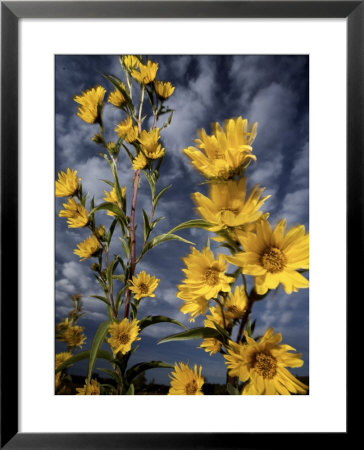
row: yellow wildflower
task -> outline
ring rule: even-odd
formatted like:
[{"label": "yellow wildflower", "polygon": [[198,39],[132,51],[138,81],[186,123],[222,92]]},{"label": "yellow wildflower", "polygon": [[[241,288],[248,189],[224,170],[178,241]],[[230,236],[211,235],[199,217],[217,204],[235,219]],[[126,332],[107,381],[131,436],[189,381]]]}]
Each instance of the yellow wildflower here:
[{"label": "yellow wildflower", "polygon": [[144,169],[147,163],[147,159],[146,158],[142,152],[141,152],[133,159],[132,166],[133,170],[139,170]]},{"label": "yellow wildflower", "polygon": [[66,173],[62,171],[58,173],[58,179],[55,183],[55,196],[60,197],[73,196],[77,191],[79,182],[81,181],[81,178],[77,177],[77,170],[73,171],[68,167]]},{"label": "yellow wildflower", "polygon": [[[126,100],[124,96],[120,90],[119,89],[115,89],[115,91],[111,92],[108,97],[108,102],[115,106],[116,107],[120,107],[124,104]],[[124,83],[121,83],[123,89],[126,90],[126,85],[125,87]]]},{"label": "yellow wildflower", "polygon": [[173,93],[175,89],[175,87],[169,82],[164,82],[155,80],[154,83],[155,90],[157,94],[160,98],[165,99],[169,98]]},{"label": "yellow wildflower", "polygon": [[59,211],[59,217],[66,217],[69,228],[75,228],[84,227],[88,224],[89,218],[88,212],[85,207],[81,204],[76,202],[74,198],[69,198],[67,203],[63,204],[64,210]]},{"label": "yellow wildflower", "polygon": [[[118,199],[115,187],[113,187],[110,192],[104,191],[105,196],[103,199],[107,202],[108,202],[112,203],[116,205],[120,208],[122,208],[122,204],[118,201]],[[121,197],[125,197],[126,188],[124,185],[121,189]],[[116,214],[115,213],[111,211],[107,211],[107,215],[112,216],[116,216]]]},{"label": "yellow wildflower", "polygon": [[134,142],[137,139],[138,135],[138,129],[137,125],[133,126],[132,119],[129,115],[127,118],[119,123],[115,129],[115,131],[119,137],[130,143]]},{"label": "yellow wildflower", "polygon": [[130,289],[134,294],[134,298],[138,300],[145,297],[155,297],[154,292],[158,285],[160,280],[155,277],[148,274],[144,271],[141,271],[137,276],[133,276],[132,279]]},{"label": "yellow wildflower", "polygon": [[139,59],[134,55],[124,55],[122,58],[122,60],[126,68],[130,71],[134,69],[139,67],[140,65],[141,64]]},{"label": "yellow wildflower", "polygon": [[174,370],[170,375],[171,381],[171,386],[169,390],[168,395],[203,395],[201,389],[204,383],[204,378],[201,376],[202,366],[197,367],[195,364],[193,370],[186,364],[182,363],[175,363]]},{"label": "yellow wildflower", "polygon": [[110,345],[112,349],[114,356],[119,352],[125,354],[130,351],[133,342],[141,338],[137,337],[139,332],[138,322],[135,318],[129,322],[128,318],[124,318],[121,322],[114,322],[110,325],[108,329],[110,336],[107,341]]},{"label": "yellow wildflower", "polygon": [[131,73],[132,77],[142,84],[148,84],[154,80],[155,79],[158,68],[158,63],[153,62],[149,60],[148,60],[146,65],[140,63],[138,70],[134,68],[135,69],[131,69]]},{"label": "yellow wildflower", "polygon": [[73,253],[77,255],[81,258],[80,261],[83,261],[93,256],[99,250],[100,246],[100,242],[98,237],[93,234],[85,239],[85,240],[77,245],[77,249],[75,249]]},{"label": "yellow wildflower", "polygon": [[238,344],[231,342],[226,355],[224,355],[230,376],[238,376],[241,381],[248,382],[244,387],[242,393],[244,395],[277,395],[306,394],[308,387],[293,376],[285,367],[297,368],[303,365],[302,355],[297,353],[290,353],[296,349],[288,345],[278,345],[282,339],[282,335],[279,333],[274,334],[274,330],[270,327],[257,342],[245,332],[246,344]]},{"label": "yellow wildflower", "polygon": [[77,394],[75,395],[100,395],[100,386],[96,379],[91,379],[89,386],[87,383],[87,379],[86,378],[84,386],[81,388],[76,388]]},{"label": "yellow wildflower", "polygon": [[308,280],[296,270],[309,268],[309,235],[305,233],[305,228],[302,224],[290,228],[285,234],[286,220],[282,219],[272,231],[269,221],[261,221],[256,224],[256,234],[251,233],[238,235],[240,242],[245,251],[236,253],[234,256],[226,256],[227,260],[241,268],[242,273],[255,276],[255,289],[258,294],[264,294],[270,289],[276,289],[281,282],[286,294],[297,292],[299,288],[307,288],[309,284]]},{"label": "yellow wildflower", "polygon": [[151,159],[155,159],[159,158],[164,155],[164,149],[158,141],[160,137],[159,132],[159,128],[155,128],[148,131],[144,130],[140,133],[138,140],[142,146],[143,152],[145,156]]},{"label": "yellow wildflower", "polygon": [[91,124],[95,123],[100,120],[100,115],[101,109],[106,91],[102,86],[98,85],[98,86],[82,92],[82,95],[74,97],[74,101],[81,105],[78,110],[77,114],[80,118],[86,122]]}]

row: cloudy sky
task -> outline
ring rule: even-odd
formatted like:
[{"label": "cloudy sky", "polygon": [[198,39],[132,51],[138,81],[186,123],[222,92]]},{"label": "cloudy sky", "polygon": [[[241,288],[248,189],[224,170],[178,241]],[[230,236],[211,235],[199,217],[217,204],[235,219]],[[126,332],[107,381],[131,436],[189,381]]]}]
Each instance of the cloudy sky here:
[{"label": "cloudy sky", "polygon": [[[308,55],[241,55],[225,56],[203,55],[147,55],[159,64],[157,79],[171,82],[177,88],[166,104],[176,111],[171,126],[163,131],[162,139],[166,152],[158,185],[160,189],[169,184],[173,185],[160,202],[156,217],[166,216],[155,231],[159,234],[186,220],[197,218],[190,194],[197,191],[206,193],[206,186],[200,184],[203,180],[180,150],[193,144],[197,129],[204,128],[209,132],[211,123],[239,116],[258,123],[258,134],[252,148],[258,160],[248,168],[249,185],[261,184],[271,196],[263,209],[270,212],[270,220],[273,224],[285,216],[289,227],[301,222],[308,230],[308,154],[308,98]],[[98,155],[99,147],[89,139],[97,131],[97,126],[87,124],[76,116],[77,104],[72,100],[74,95],[100,83],[109,91],[114,90],[103,77],[102,72],[124,78],[116,55],[57,55],[55,60],[56,68],[56,173],[69,167],[77,170],[82,179],[83,187],[97,203],[102,201],[107,185],[100,179],[111,179],[108,166]],[[83,293],[86,314],[78,324],[85,326],[88,349],[98,324],[107,318],[104,304],[87,296],[101,293],[90,269],[90,259],[81,263],[72,250],[90,234],[84,229],[68,229],[65,220],[56,216],[56,321],[65,317],[70,309],[70,294]],[[283,341],[303,353],[304,366],[292,372],[297,375],[309,375],[309,291],[305,289],[287,296],[281,288],[269,294],[265,300],[254,305],[252,319],[257,319],[257,335],[270,326],[283,334]],[[139,311],[140,317],[147,314],[166,315],[177,319],[189,326],[202,326],[202,318],[191,325],[179,309],[182,302],[176,298],[176,286],[183,278],[181,258],[190,253],[189,245],[178,242],[168,242],[150,251],[137,268],[137,272],[145,270],[161,279],[154,299],[143,299]],[[200,340],[156,345],[157,339],[182,330],[175,325],[161,324],[148,327],[141,335],[140,348],[132,357],[131,362],[162,360],[172,363],[178,361],[201,364],[207,382],[224,383],[226,373],[223,359],[220,354],[212,356],[198,348]],[[103,111],[107,140],[116,140],[114,129],[124,114],[108,103]],[[132,189],[132,173],[129,159],[123,154],[119,159],[119,178],[126,187],[129,206]],[[179,232],[182,236],[194,242],[200,251],[210,233],[194,229]],[[149,211],[149,185],[143,177],[136,205]],[[169,369],[150,370],[146,377],[167,384]],[[74,373],[86,374],[86,364],[79,363],[70,370]],[[65,199],[56,199],[56,215],[61,208]],[[122,252],[115,240],[112,248],[114,253]],[[142,221],[140,213],[136,219],[141,233]],[[63,344],[56,343],[56,351],[63,351]],[[107,223],[99,212],[98,223]],[[100,361],[95,367],[104,366]]]}]

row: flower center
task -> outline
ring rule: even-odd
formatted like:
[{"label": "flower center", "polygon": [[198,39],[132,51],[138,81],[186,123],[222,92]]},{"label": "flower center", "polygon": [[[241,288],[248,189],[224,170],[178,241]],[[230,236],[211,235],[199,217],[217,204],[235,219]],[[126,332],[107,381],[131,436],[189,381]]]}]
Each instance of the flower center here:
[{"label": "flower center", "polygon": [[190,383],[186,384],[185,390],[187,395],[194,395],[198,389],[197,384],[195,380],[192,380]]},{"label": "flower center", "polygon": [[122,333],[120,334],[118,339],[121,344],[127,344],[129,342],[130,338],[129,334],[127,333]]},{"label": "flower center", "polygon": [[275,358],[270,355],[263,353],[257,353],[255,357],[255,362],[254,367],[257,373],[264,378],[268,378],[270,379],[274,377],[277,371],[277,362]]},{"label": "flower center", "polygon": [[261,257],[261,264],[268,272],[273,273],[281,272],[285,267],[287,261],[286,257],[283,252],[279,248],[271,247],[266,249]]},{"label": "flower center", "polygon": [[141,283],[139,286],[140,292],[143,294],[147,294],[148,292],[148,287],[145,283]]},{"label": "flower center", "polygon": [[209,286],[214,286],[218,283],[219,277],[219,271],[215,269],[211,268],[210,268],[205,272],[205,276],[206,284]]},{"label": "flower center", "polygon": [[228,312],[232,314],[233,316],[237,316],[241,315],[243,311],[236,306],[235,305],[231,305],[226,308]]}]

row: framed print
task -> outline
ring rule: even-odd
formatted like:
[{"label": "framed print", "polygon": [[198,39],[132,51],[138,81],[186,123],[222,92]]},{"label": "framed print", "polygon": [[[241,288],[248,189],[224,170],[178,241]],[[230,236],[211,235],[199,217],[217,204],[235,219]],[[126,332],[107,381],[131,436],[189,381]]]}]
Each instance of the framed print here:
[{"label": "framed print", "polygon": [[[6,448],[103,448],[105,440],[113,448],[139,448],[146,446],[185,448],[238,448],[259,445],[266,439],[288,442],[294,432],[306,439],[313,433],[339,433],[339,438],[347,438],[347,304],[352,283],[360,268],[348,258],[352,247],[361,250],[361,208],[362,197],[361,170],[363,70],[363,2],[121,2],[2,2],[2,50],[1,319],[1,445]],[[335,359],[335,378],[330,374]]]}]

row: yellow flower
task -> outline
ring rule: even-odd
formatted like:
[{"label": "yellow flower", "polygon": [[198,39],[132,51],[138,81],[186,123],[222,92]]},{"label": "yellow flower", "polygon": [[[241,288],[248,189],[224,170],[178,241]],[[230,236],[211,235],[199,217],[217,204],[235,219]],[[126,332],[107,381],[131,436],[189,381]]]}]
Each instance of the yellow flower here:
[{"label": "yellow flower", "polygon": [[143,130],[140,134],[138,140],[142,147],[145,156],[151,159],[156,159],[164,155],[164,148],[162,148],[160,143],[158,142],[160,137],[159,134],[159,128],[154,128],[149,131]]},{"label": "yellow flower", "polygon": [[111,347],[113,352],[114,356],[119,352],[125,354],[130,351],[132,343],[137,340],[141,340],[138,336],[139,331],[138,322],[136,319],[131,320],[131,323],[126,317],[120,322],[115,322],[110,325],[108,329],[110,336],[107,340]]},{"label": "yellow flower", "polygon": [[[55,355],[55,369],[56,369],[62,364],[70,358],[72,357],[72,353],[68,352],[62,352]],[[62,372],[58,372],[55,376],[55,390],[56,388],[57,390],[61,383]]]},{"label": "yellow flower", "polygon": [[187,277],[183,280],[183,284],[178,286],[179,292],[176,297],[183,299],[186,288],[189,293],[190,297],[203,297],[208,300],[218,295],[219,291],[230,292],[230,288],[229,284],[235,279],[224,274],[228,266],[224,263],[225,256],[219,253],[217,261],[210,249],[206,247],[200,252],[191,246],[191,254],[184,258],[182,258],[187,268],[182,270]]},{"label": "yellow flower", "polygon": [[169,98],[173,93],[175,89],[175,87],[169,82],[164,82],[155,80],[154,83],[155,90],[157,94],[160,98],[165,99]]},{"label": "yellow flower", "polygon": [[[119,89],[115,89],[115,91],[111,92],[108,97],[108,102],[115,106],[116,107],[120,107],[124,104],[126,100],[124,96],[120,90]],[[125,87],[124,83],[121,83],[123,89],[126,90],[126,85]]]},{"label": "yellow flower", "polygon": [[68,347],[72,348],[74,347],[78,347],[82,348],[82,346],[86,340],[86,336],[83,333],[84,327],[78,326],[69,325],[65,330],[63,330],[62,334],[58,339],[58,340],[66,343]]},{"label": "yellow flower", "polygon": [[149,60],[148,60],[146,65],[140,63],[139,68],[139,70],[135,69],[136,68],[131,69],[131,73],[132,77],[136,79],[139,83],[145,84],[149,84],[151,82],[155,79],[158,68],[158,63],[153,62]]},{"label": "yellow flower", "polygon": [[91,257],[99,250],[100,246],[100,242],[98,238],[98,237],[93,234],[85,239],[85,240],[77,245],[77,249],[75,249],[73,253],[77,255],[81,258],[80,261],[83,261]]},{"label": "yellow flower", "polygon": [[133,159],[132,166],[133,170],[135,170],[144,169],[147,163],[147,159],[146,158],[142,152],[141,152]]},{"label": "yellow flower", "polygon": [[194,322],[196,317],[201,314],[205,314],[208,308],[209,300],[202,296],[195,296],[191,293],[186,285],[178,285],[179,291],[177,297],[184,301],[184,304],[180,307],[180,311],[185,314],[190,314],[189,322]]},{"label": "yellow flower", "polygon": [[[215,307],[210,307],[210,315],[206,316],[206,320],[204,322],[204,327],[216,328],[215,323],[224,328],[224,320],[220,309]],[[222,345],[220,341],[214,338],[206,338],[201,342],[200,348],[202,348],[211,355],[216,353],[220,351]]]},{"label": "yellow flower", "polygon": [[290,353],[296,349],[288,345],[278,345],[282,339],[280,332],[275,334],[273,329],[269,328],[257,342],[245,332],[246,344],[238,344],[231,342],[226,355],[224,355],[230,376],[238,376],[241,381],[248,382],[244,387],[242,393],[244,395],[277,395],[306,394],[308,387],[294,377],[285,367],[297,368],[303,365],[302,355],[297,353]]},{"label": "yellow flower", "polygon": [[72,171],[68,167],[66,173],[62,171],[58,173],[58,179],[55,183],[55,197],[61,197],[72,196],[76,193],[78,188],[78,184],[81,180],[81,178],[77,177],[77,171]]},{"label": "yellow flower", "polygon": [[256,226],[256,235],[252,233],[239,236],[240,242],[245,251],[237,253],[233,256],[225,256],[229,262],[241,267],[242,273],[255,276],[255,289],[258,294],[264,294],[270,289],[276,289],[281,282],[286,294],[297,292],[299,288],[307,288],[309,284],[308,280],[296,270],[309,268],[309,235],[305,233],[305,227],[302,225],[293,226],[285,235],[286,220],[282,219],[272,231],[269,221],[260,221]]},{"label": "yellow flower", "polygon": [[230,180],[224,183],[211,183],[209,186],[209,198],[198,192],[193,194],[192,197],[197,207],[196,210],[204,219],[213,225],[208,229],[213,232],[230,227],[237,227],[254,222],[260,218],[262,213],[259,209],[262,205],[270,196],[260,197],[264,189],[258,186],[254,186],[248,197],[246,199],[246,179],[243,178],[238,181]]},{"label": "yellow flower", "polygon": [[171,382],[171,386],[169,390],[168,395],[203,395],[201,389],[204,383],[204,378],[201,376],[202,366],[197,367],[195,364],[193,370],[186,364],[180,362],[179,365],[175,362],[174,371],[170,374]]},{"label": "yellow flower", "polygon": [[137,126],[133,126],[132,119],[129,115],[127,118],[119,123],[115,129],[115,131],[119,137],[130,143],[134,142],[137,139],[138,135],[138,128]]},{"label": "yellow flower", "polygon": [[87,379],[86,378],[84,386],[81,388],[76,388],[76,391],[79,392],[75,395],[100,395],[100,386],[97,380],[91,379],[89,386],[87,383]]},{"label": "yellow flower", "polygon": [[[116,205],[120,208],[122,208],[122,206],[118,199],[115,187],[114,186],[110,192],[104,191],[105,196],[103,199],[107,202],[108,202],[112,203]],[[125,197],[126,188],[125,186],[121,188],[121,196],[124,197]],[[111,211],[107,211],[107,215],[112,216],[116,216],[116,214],[115,213]]]},{"label": "yellow flower", "polygon": [[248,121],[239,117],[225,121],[224,130],[217,122],[213,126],[213,133],[211,136],[207,135],[204,129],[198,131],[199,138],[195,140],[197,147],[189,147],[183,150],[183,151],[190,159],[193,166],[203,175],[208,178],[218,178],[227,179],[235,175],[240,175],[250,162],[256,158],[252,153],[251,143],[255,140],[257,125],[255,122],[249,131]]},{"label": "yellow flower", "polygon": [[100,118],[100,114],[106,90],[102,86],[98,85],[98,86],[82,92],[82,95],[74,97],[74,101],[81,105],[78,110],[77,115],[83,120],[88,123],[92,124],[97,122]]},{"label": "yellow flower", "polygon": [[141,271],[137,276],[133,276],[132,279],[130,289],[134,294],[134,298],[138,300],[145,297],[155,297],[154,292],[158,285],[160,280],[155,277],[148,274],[147,275],[145,271]]},{"label": "yellow flower", "polygon": [[130,71],[135,68],[138,68],[140,65],[140,60],[134,55],[124,55],[122,58],[122,60],[126,68]]},{"label": "yellow flower", "polygon": [[66,217],[69,228],[75,228],[84,227],[88,224],[89,218],[88,213],[86,209],[83,205],[76,202],[74,198],[69,198],[67,203],[63,204],[64,210],[59,211],[59,217]]},{"label": "yellow flower", "polygon": [[244,286],[240,287],[236,286],[234,292],[229,294],[229,297],[225,300],[224,305],[224,313],[225,317],[228,321],[236,319],[240,319],[243,316],[247,306],[248,300]]}]

